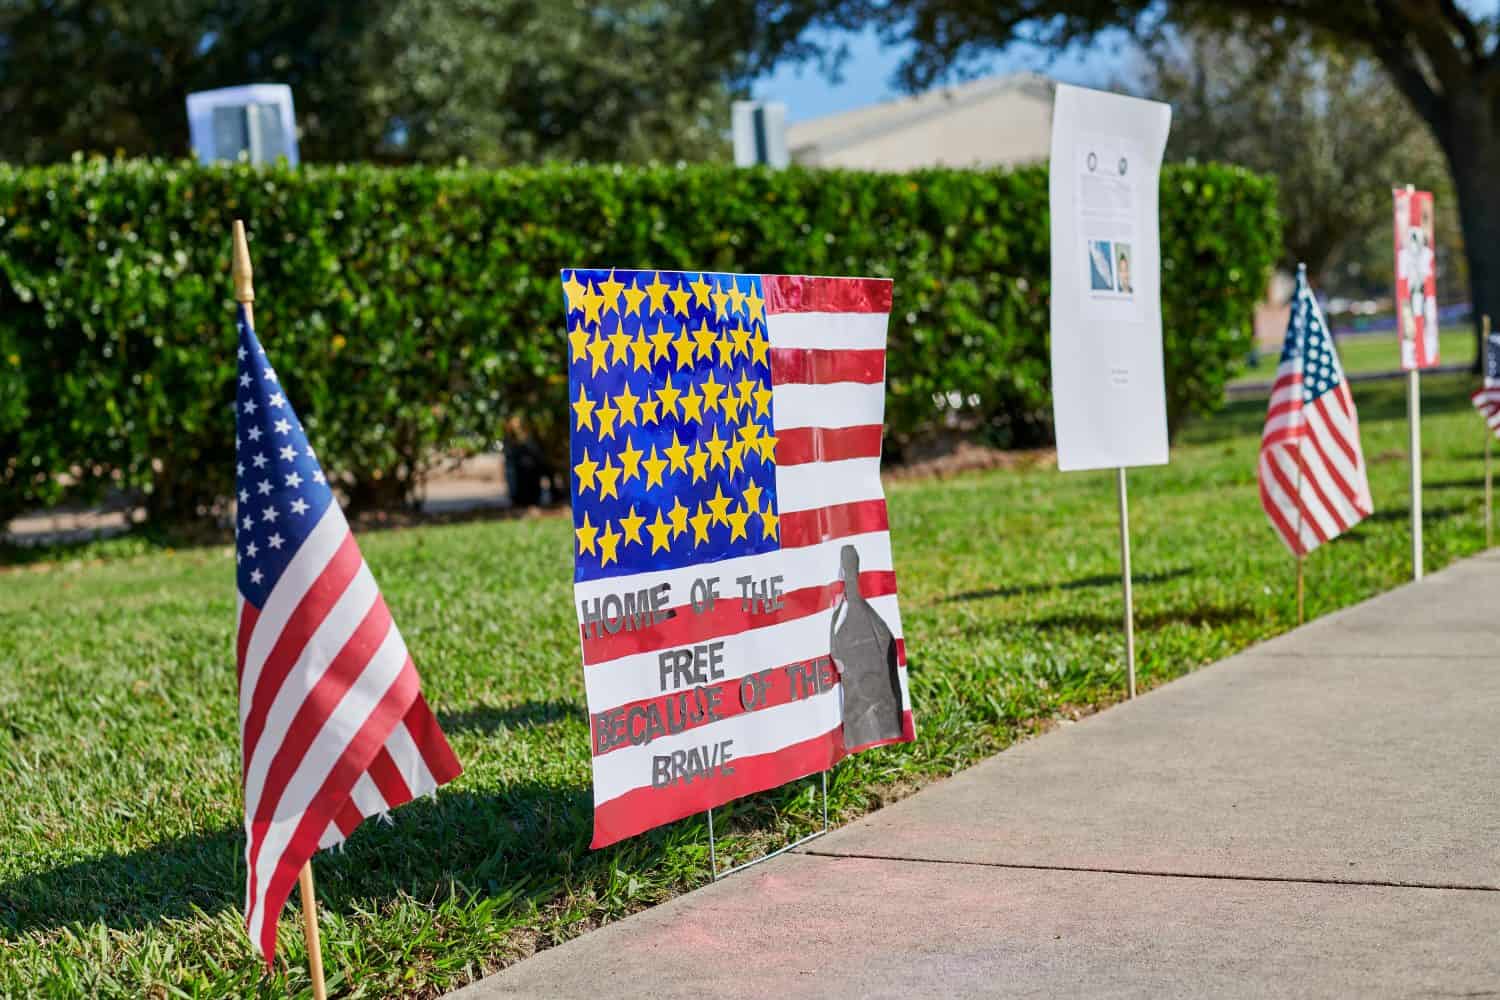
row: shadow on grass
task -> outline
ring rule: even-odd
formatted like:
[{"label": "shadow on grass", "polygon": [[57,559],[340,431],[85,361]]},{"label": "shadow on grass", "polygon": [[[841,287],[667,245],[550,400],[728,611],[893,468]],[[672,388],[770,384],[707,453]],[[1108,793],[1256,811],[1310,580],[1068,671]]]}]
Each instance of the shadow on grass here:
[{"label": "shadow on grass", "polygon": [[[1056,584],[1025,584],[963,592],[943,597],[936,603],[950,603],[1002,598],[1056,591],[1070,591],[1109,586],[1119,586],[1121,582],[1120,574],[1098,574]],[[1132,579],[1133,586],[1154,584],[1192,575],[1194,567],[1188,566],[1155,573],[1135,574]]]},{"label": "shadow on grass", "polygon": [[[1206,606],[1195,608],[1182,608],[1141,612],[1138,608],[1135,618],[1135,627],[1138,633],[1170,626],[1215,627],[1256,619],[1261,614],[1249,606]],[[1022,629],[1040,632],[1063,631],[1086,633],[1117,632],[1122,629],[1122,611],[1107,613],[1065,613],[1011,620],[998,620],[981,627],[981,632],[1013,633]]]},{"label": "shadow on grass", "polygon": [[[1422,513],[1424,523],[1447,520],[1457,517],[1473,515],[1472,506],[1461,506],[1449,505],[1440,507],[1424,507]],[[1366,520],[1373,522],[1405,522],[1411,519],[1411,509],[1409,504],[1397,507],[1382,508],[1369,515]],[[1424,486],[1424,490],[1430,487]]]},{"label": "shadow on grass", "polygon": [[[423,901],[473,894],[549,900],[566,887],[618,869],[655,871],[671,844],[702,837],[701,819],[671,824],[600,851],[589,851],[593,805],[588,785],[521,782],[489,795],[458,790],[408,804],[392,812],[390,821],[366,820],[343,847],[316,855],[319,899],[329,909],[347,914],[379,907],[404,895]],[[136,929],[170,919],[191,918],[199,911],[212,915],[244,905],[244,835],[238,828],[169,840],[137,851],[92,858],[0,883],[0,933],[17,934],[97,922],[121,930]]]},{"label": "shadow on grass", "polygon": [[469,732],[483,734],[491,734],[506,729],[538,727],[571,718],[587,718],[586,708],[579,704],[562,700],[528,701],[505,707],[481,705],[462,710],[437,713],[441,728],[448,733]]}]

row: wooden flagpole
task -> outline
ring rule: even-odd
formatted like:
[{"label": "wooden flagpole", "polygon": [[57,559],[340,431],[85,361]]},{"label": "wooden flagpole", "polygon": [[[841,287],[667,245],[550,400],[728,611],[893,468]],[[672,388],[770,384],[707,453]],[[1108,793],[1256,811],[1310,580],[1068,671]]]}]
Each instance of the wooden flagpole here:
[{"label": "wooden flagpole", "polygon": [[[326,1000],[327,994],[321,951],[312,868],[310,859],[301,869],[299,880],[304,936],[308,954],[308,962],[315,1000]],[[244,309],[248,320],[253,324],[253,274],[245,228],[241,220],[235,219],[232,226],[233,262],[232,268],[235,299]]]}]

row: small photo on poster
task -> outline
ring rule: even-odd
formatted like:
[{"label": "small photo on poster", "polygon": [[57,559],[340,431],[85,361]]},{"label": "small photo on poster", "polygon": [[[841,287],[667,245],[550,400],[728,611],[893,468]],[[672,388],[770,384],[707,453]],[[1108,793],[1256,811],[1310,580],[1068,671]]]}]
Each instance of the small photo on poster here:
[{"label": "small photo on poster", "polygon": [[1091,292],[1113,292],[1116,286],[1113,267],[1112,240],[1091,240],[1087,242],[1088,252],[1088,262]]},{"label": "small photo on poster", "polygon": [[1132,278],[1131,255],[1131,247],[1129,243],[1121,242],[1114,242],[1113,257],[1115,265],[1116,284],[1115,291],[1125,295],[1133,295],[1134,289]]}]

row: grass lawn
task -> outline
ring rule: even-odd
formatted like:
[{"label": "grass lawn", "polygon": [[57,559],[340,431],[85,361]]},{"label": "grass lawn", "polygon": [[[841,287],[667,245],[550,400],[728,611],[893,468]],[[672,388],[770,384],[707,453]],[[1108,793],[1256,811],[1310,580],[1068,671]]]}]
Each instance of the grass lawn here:
[{"label": "grass lawn", "polygon": [[[1362,335],[1347,335],[1339,338],[1338,347],[1345,370],[1351,373],[1362,373],[1400,371],[1399,343],[1394,332]],[[1471,328],[1465,324],[1440,331],[1439,355],[1442,365],[1473,363],[1476,349],[1475,338]],[[1263,355],[1258,368],[1244,370],[1232,383],[1267,382],[1274,379],[1280,348],[1279,343],[1272,353]]]},{"label": "grass lawn", "polygon": [[[295,904],[282,917],[280,962],[268,975],[253,957],[241,927],[243,883],[232,633],[232,558],[228,546],[168,552],[125,540],[98,544],[64,559],[0,574],[0,995],[168,996],[309,994]],[[556,516],[364,534],[362,545],[421,669],[427,694],[468,771],[434,800],[415,803],[359,830],[344,850],[317,859],[325,955],[334,990],[352,995],[434,995],[552,943],[704,883],[709,875],[705,824],[691,818],[600,852],[590,852],[589,744],[570,600],[570,524]],[[889,490],[919,739],[913,746],[876,749],[838,767],[831,783],[833,816],[841,823],[1000,750],[1050,719],[1117,699],[1123,680],[1114,476],[1035,469],[893,485]],[[1161,683],[1292,627],[1294,567],[1260,512],[1253,475],[1263,403],[1247,400],[1184,432],[1167,467],[1130,473],[1140,663],[1145,684]],[[1403,384],[1357,387],[1377,514],[1347,537],[1312,556],[1307,566],[1308,613],[1315,617],[1406,581],[1409,571]],[[1480,487],[1483,428],[1467,401],[1467,375],[1424,379],[1427,565],[1434,570],[1483,546]],[[718,816],[735,860],[813,826],[818,808],[810,781],[740,802]]]}]

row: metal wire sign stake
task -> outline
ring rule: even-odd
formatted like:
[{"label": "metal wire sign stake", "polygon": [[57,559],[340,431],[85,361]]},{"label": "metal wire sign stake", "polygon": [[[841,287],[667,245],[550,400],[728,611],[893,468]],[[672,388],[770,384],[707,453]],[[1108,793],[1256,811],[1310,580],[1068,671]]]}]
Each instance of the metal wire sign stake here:
[{"label": "metal wire sign stake", "polygon": [[716,842],[712,808],[706,809],[712,881],[717,881],[722,878],[761,863],[820,837],[829,832],[828,812],[828,776],[829,770],[820,771],[821,786],[822,828],[800,838],[758,858],[734,866],[720,872],[717,867]]}]

